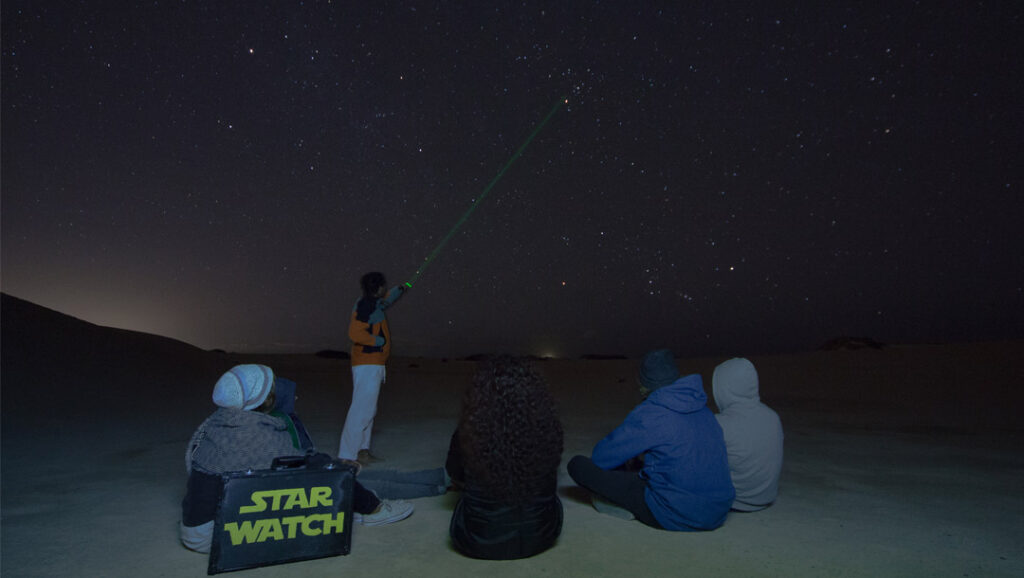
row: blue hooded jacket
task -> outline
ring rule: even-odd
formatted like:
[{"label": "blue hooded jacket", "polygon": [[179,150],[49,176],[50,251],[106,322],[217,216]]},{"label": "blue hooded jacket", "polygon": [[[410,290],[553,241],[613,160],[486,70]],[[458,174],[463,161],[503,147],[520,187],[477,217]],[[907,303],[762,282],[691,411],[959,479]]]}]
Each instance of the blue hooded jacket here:
[{"label": "blue hooded jacket", "polygon": [[654,391],[627,416],[624,422],[596,445],[592,453],[592,462],[604,469],[614,469],[639,454],[644,454],[644,466],[640,475],[647,480],[646,503],[662,527],[669,530],[712,530],[724,522],[735,495],[730,476],[727,453],[722,430],[706,404],[707,397],[703,390],[701,377],[693,373]]}]

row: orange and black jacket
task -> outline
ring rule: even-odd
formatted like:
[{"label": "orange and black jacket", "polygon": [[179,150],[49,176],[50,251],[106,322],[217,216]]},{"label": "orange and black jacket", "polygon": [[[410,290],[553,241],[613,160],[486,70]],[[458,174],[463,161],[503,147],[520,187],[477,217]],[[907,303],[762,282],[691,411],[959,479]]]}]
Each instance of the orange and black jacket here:
[{"label": "orange and black jacket", "polygon": [[399,285],[390,290],[384,298],[369,297],[365,296],[358,300],[352,310],[349,327],[349,337],[352,342],[351,357],[351,365],[384,365],[389,357],[391,345],[391,338],[387,320],[384,311],[394,303],[404,292],[404,288]]}]

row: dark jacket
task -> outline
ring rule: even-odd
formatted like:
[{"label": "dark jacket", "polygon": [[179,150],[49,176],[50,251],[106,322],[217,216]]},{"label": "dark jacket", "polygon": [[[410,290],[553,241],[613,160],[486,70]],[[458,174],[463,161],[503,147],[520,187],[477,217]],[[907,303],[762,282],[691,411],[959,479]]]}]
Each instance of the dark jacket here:
[{"label": "dark jacket", "polygon": [[598,466],[608,470],[616,468],[635,456],[644,454],[644,464],[641,474],[647,481],[646,503],[663,528],[671,530],[707,530],[716,528],[724,522],[734,497],[723,433],[713,414],[706,406],[706,398],[700,376],[693,374],[679,379],[654,391],[627,416],[623,423],[597,444],[592,453],[592,460]]},{"label": "dark jacket", "polygon": [[293,381],[276,376],[275,381],[275,406],[270,415],[283,419],[286,424],[294,446],[304,453],[315,450],[315,445],[303,423],[295,412],[295,401],[297,384]]},{"label": "dark jacket", "polygon": [[523,481],[536,489],[521,503],[508,503],[496,498],[464,467],[457,432],[452,435],[446,468],[453,481],[462,485],[462,494],[457,504],[450,523],[450,533],[453,545],[460,553],[473,558],[500,560],[526,558],[537,554],[553,546],[561,530],[563,518],[562,504],[557,496],[557,469],[536,480]]}]

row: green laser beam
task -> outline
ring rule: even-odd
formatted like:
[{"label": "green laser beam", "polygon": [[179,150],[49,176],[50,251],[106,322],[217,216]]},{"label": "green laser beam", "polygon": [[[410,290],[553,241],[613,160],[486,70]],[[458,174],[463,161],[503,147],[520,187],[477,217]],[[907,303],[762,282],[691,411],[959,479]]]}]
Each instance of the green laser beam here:
[{"label": "green laser beam", "polygon": [[440,253],[446,244],[486,197],[512,164],[516,160],[521,156],[523,152],[550,119],[568,100],[562,96],[547,115],[537,126],[529,136],[485,188],[481,194],[455,224],[424,261],[410,280],[403,284],[410,288]]}]

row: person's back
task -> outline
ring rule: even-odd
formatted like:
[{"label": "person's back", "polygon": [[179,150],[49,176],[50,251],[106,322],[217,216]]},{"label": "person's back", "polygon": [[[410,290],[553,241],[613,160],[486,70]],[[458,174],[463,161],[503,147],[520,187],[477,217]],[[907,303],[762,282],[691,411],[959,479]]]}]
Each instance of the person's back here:
[{"label": "person's back", "polygon": [[746,359],[734,358],[717,366],[713,375],[713,394],[720,413],[715,416],[722,428],[727,448],[731,478],[737,494],[731,508],[740,511],[756,511],[769,506],[776,500],[783,459],[783,429],[777,413],[760,401],[758,376],[752,363]]},{"label": "person's back", "polygon": [[643,475],[647,482],[646,502],[662,527],[674,530],[698,529],[703,530],[716,528],[723,523],[733,498],[733,490],[730,482],[725,448],[720,429],[706,403],[699,374],[682,377],[650,393],[627,417],[623,424],[598,443],[592,453],[593,463],[602,468],[614,469],[635,455],[643,454]]},{"label": "person's back", "polygon": [[194,445],[190,446],[191,468],[207,473],[215,474],[252,469],[268,469],[274,458],[280,456],[302,454],[293,444],[286,422],[282,419],[260,411],[248,411],[223,407],[218,409],[199,427]]},{"label": "person's back", "polygon": [[[561,503],[557,496],[557,470],[530,480],[518,480],[525,490],[523,495],[513,500],[496,493],[490,483],[471,471],[460,469],[458,453],[462,450],[454,449],[446,465],[449,473],[461,486],[462,494],[451,519],[449,530],[455,548],[465,555],[476,558],[501,560],[516,559],[532,556],[551,547],[560,533],[563,516]],[[458,446],[458,432],[452,438],[453,448]]]},{"label": "person's back", "polygon": [[285,420],[267,414],[274,406],[273,386],[274,378],[271,368],[260,365],[239,365],[224,374],[215,385],[212,399],[219,408],[197,428],[186,449],[186,469],[189,474],[185,496],[182,503],[182,519],[179,527],[181,542],[190,549],[204,553],[209,551],[212,539],[214,518],[221,485],[220,475],[227,472],[263,469],[269,468],[274,458],[301,453],[293,444]]},{"label": "person's back", "polygon": [[543,380],[525,364],[506,358],[500,358],[485,365],[474,379],[474,384],[467,393],[459,427],[452,438],[446,467],[453,480],[461,485],[463,492],[452,517],[449,530],[455,548],[467,556],[484,559],[517,559],[535,555],[553,546],[561,530],[563,515],[562,506],[557,494],[557,479],[562,447],[562,430],[553,401]]}]

